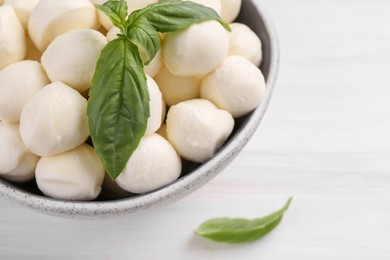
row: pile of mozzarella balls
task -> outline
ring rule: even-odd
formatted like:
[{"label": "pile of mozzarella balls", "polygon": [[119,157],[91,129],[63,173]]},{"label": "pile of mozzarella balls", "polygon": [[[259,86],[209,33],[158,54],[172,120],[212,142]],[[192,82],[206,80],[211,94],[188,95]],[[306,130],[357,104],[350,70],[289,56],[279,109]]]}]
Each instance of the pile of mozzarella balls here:
[{"label": "pile of mozzarella balls", "polygon": [[[162,47],[150,64],[145,67],[150,98],[150,115],[145,135],[115,183],[108,177],[99,158],[90,144],[86,143],[89,137],[88,121],[86,112],[88,94],[97,61],[101,51],[108,42],[116,38],[119,31],[104,14],[95,8],[94,3],[103,4],[106,0],[0,0],[0,177],[13,182],[26,182],[35,180],[40,191],[47,196],[65,200],[94,200],[103,189],[107,193],[126,193],[143,194],[167,185],[177,179],[181,174],[183,160],[201,163],[212,157],[228,138],[234,127],[234,119],[248,114],[260,104],[265,88],[264,78],[258,67],[262,60],[261,42],[255,33],[244,24],[232,23],[238,15],[242,0],[193,0],[216,10],[225,22],[230,23],[232,31],[228,32],[216,20],[193,25],[185,30],[161,35]],[[159,0],[128,0],[129,12],[142,8]]]}]

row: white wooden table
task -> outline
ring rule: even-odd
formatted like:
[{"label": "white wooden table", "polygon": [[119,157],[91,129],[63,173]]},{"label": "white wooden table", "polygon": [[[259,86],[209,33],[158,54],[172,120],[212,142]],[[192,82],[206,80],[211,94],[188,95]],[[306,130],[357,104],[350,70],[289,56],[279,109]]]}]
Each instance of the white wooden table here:
[{"label": "white wooden table", "polygon": [[[39,260],[54,259],[112,260],[133,259],[258,259],[266,260],[303,259],[390,260],[390,28],[390,0],[260,0],[272,17],[280,36],[282,60],[279,80],[268,112],[257,133],[239,157],[219,176],[197,192],[176,203],[138,215],[103,221],[81,221],[61,219],[42,215],[1,200],[0,205],[0,259],[9,260],[35,259]],[[219,216],[257,217],[280,208],[291,194],[295,198],[279,227],[263,240],[251,244],[231,246],[209,242],[195,236],[192,231],[206,219]]]}]

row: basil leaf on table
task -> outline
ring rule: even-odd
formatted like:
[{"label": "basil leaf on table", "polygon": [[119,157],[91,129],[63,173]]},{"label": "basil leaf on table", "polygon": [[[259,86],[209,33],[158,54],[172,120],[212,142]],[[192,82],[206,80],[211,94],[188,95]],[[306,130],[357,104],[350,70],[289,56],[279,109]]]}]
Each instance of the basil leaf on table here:
[{"label": "basil leaf on table", "polygon": [[289,199],[284,207],[278,211],[264,217],[255,219],[233,218],[217,218],[209,220],[200,225],[198,229],[194,232],[198,235],[217,242],[234,243],[242,243],[251,242],[259,239],[271,232],[281,221],[284,213],[288,208],[293,198],[289,198]]},{"label": "basil leaf on table", "polygon": [[119,38],[107,44],[102,51],[95,70],[89,95],[87,114],[89,122],[89,127],[93,145],[103,164],[109,176],[114,180],[118,177],[125,167],[131,155],[138,146],[141,139],[145,133],[148,119],[150,115],[149,96],[143,65],[149,63],[160,49],[160,37],[159,32],[171,32],[184,29],[195,23],[211,20],[217,20],[229,31],[229,26],[225,24],[214,10],[195,3],[178,0],[169,0],[153,4],[134,12],[128,16],[126,0],[110,0],[101,5],[96,5],[98,9],[105,13],[121,32]]},{"label": "basil leaf on table", "polygon": [[90,93],[90,97],[88,105],[89,126],[94,147],[101,159],[111,177],[114,179],[119,175],[124,168],[133,151],[135,150],[146,130],[147,121],[149,116],[149,97],[146,80],[141,59],[136,46],[124,37],[119,37],[116,40],[109,42],[102,52],[97,64]]}]

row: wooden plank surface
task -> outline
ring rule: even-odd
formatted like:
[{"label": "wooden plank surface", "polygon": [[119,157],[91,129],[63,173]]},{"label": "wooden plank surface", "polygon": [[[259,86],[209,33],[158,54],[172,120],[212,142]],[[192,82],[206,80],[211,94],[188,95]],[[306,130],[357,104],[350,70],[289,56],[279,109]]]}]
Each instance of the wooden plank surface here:
[{"label": "wooden plank surface", "polygon": [[[219,176],[197,192],[174,204],[137,215],[102,221],[79,221],[55,218],[39,214],[2,200],[0,202],[0,259],[11,260],[81,259],[86,260],[159,259],[258,259],[266,260],[305,259],[381,260],[390,259],[390,55],[390,0],[259,0],[270,14],[279,33],[282,59],[279,79],[267,115],[250,143],[233,163]],[[217,244],[195,237],[193,230],[206,219],[219,216],[255,217],[269,213],[281,207],[292,194],[294,201],[279,227],[263,240],[251,244],[233,246]]]}]

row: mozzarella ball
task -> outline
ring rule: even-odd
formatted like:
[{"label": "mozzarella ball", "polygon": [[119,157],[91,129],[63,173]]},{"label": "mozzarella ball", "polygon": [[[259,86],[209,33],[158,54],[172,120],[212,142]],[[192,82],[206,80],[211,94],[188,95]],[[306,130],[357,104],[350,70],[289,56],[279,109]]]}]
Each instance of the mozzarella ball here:
[{"label": "mozzarella ball", "polygon": [[239,14],[241,8],[242,2],[242,0],[220,0],[222,5],[221,10],[221,16],[222,20],[228,23],[230,23],[234,21],[237,17]]},{"label": "mozzarella ball", "polygon": [[221,15],[221,0],[187,0],[198,4],[203,5],[210,8],[214,9],[218,14],[219,15]]},{"label": "mozzarella ball", "polygon": [[126,165],[123,171],[116,180],[116,183],[123,189],[129,192],[142,194],[162,187],[174,181],[180,176],[181,170],[181,160],[175,150],[170,143],[158,134],[154,134],[142,138],[140,144],[131,156]]},{"label": "mozzarella ball", "polygon": [[69,1],[59,0],[40,0],[31,13],[28,23],[28,29],[30,37],[40,51],[43,52],[50,43],[58,36],[66,32],[76,29],[94,29],[98,28],[98,23],[95,6],[88,0],[73,0]]},{"label": "mozzarella ball", "polygon": [[92,147],[86,144],[82,144],[82,145],[73,150],[60,154],[41,158],[38,163],[36,170],[36,181],[39,189],[47,196],[58,199],[71,200],[93,200],[99,195],[104,177],[105,173],[105,170],[99,158]]},{"label": "mozzarella ball", "polygon": [[260,38],[250,29],[247,25],[239,23],[230,24],[231,30],[229,37],[229,54],[230,56],[234,55],[238,55],[242,56],[246,58],[250,61],[257,66],[259,66],[261,62],[262,58],[262,46]]},{"label": "mozzarella ball", "polygon": [[28,60],[14,63],[8,66],[1,71],[0,72],[0,120],[2,120],[13,123],[18,123],[20,120],[20,115],[23,108],[27,101],[33,97],[41,88],[50,83],[40,63],[33,61],[26,61]]},{"label": "mozzarella ball", "polygon": [[202,76],[207,74],[220,65],[227,55],[229,44],[228,32],[221,24],[216,21],[208,21],[199,24],[195,24],[184,30],[166,34],[164,38],[163,49],[163,58],[165,66],[170,70],[172,74],[180,76]]},{"label": "mozzarella ball", "polygon": [[155,78],[156,81],[168,106],[171,106],[183,101],[191,99],[199,98],[200,94],[200,83],[201,77],[189,77],[177,76],[173,74],[164,66],[163,66],[160,71]]},{"label": "mozzarella ball", "polygon": [[148,119],[145,135],[148,135],[153,133],[157,131],[161,125],[162,121],[162,108],[163,106],[162,95],[157,84],[156,83],[151,77],[147,75],[147,83],[150,101],[149,103],[150,109],[150,116]]},{"label": "mozzarella ball", "polygon": [[201,97],[209,100],[215,104],[220,108],[228,111],[235,117],[243,116],[255,109],[261,102],[265,89],[265,81],[262,73],[255,65],[245,58],[241,56],[230,56],[213,72],[202,79],[201,86]]},{"label": "mozzarella ball", "polygon": [[39,1],[40,0],[4,0],[3,6],[4,5],[9,5],[13,7],[18,18],[20,22],[24,29],[27,29],[27,26],[28,20],[33,9]]},{"label": "mozzarella ball", "polygon": [[52,82],[61,81],[80,92],[87,90],[91,86],[93,76],[101,51],[107,43],[106,39],[100,32],[89,29],[80,29],[65,33],[57,37],[48,47],[42,56],[42,64],[49,78]]},{"label": "mozzarella ball", "polygon": [[0,6],[0,70],[10,64],[21,60],[25,57],[26,53],[26,42],[25,33],[22,26],[19,21],[12,7],[10,6]]},{"label": "mozzarella ball", "polygon": [[[130,13],[134,11],[145,7],[150,4],[156,3],[159,1],[157,0],[135,0],[137,1],[131,0],[127,0],[128,9],[128,13]],[[109,30],[113,27],[113,24],[109,18],[102,11],[98,10],[98,15],[100,24],[106,29]],[[94,0],[94,3],[100,5],[104,4],[108,0]]]},{"label": "mozzarella ball", "polygon": [[38,156],[30,152],[24,144],[20,136],[18,124],[10,124],[0,121],[0,177],[13,181],[19,182],[23,182],[28,181],[34,178],[35,168],[39,158]]},{"label": "mozzarella ball", "polygon": [[224,143],[232,132],[234,124],[234,120],[228,112],[219,109],[209,101],[201,99],[192,99],[194,100],[185,101],[171,107],[168,112],[166,130],[169,142],[173,145],[178,153],[185,159],[196,162],[201,163],[212,157],[215,153]]},{"label": "mozzarella ball", "polygon": [[108,31],[106,36],[108,41],[110,42],[111,41],[118,38],[118,34],[121,34],[120,29],[114,26],[115,27],[113,27]]},{"label": "mozzarella ball", "polygon": [[128,8],[128,12],[130,13],[136,10],[141,9],[151,4],[153,4],[159,2],[159,0],[138,0],[136,1],[132,0],[127,0]]},{"label": "mozzarella ball", "polygon": [[[105,13],[99,10],[97,10],[98,18],[99,21],[102,26],[108,31],[113,27],[113,24],[107,15],[105,15]],[[102,5],[109,0],[93,0],[94,4]]]},{"label": "mozzarella ball", "polygon": [[36,93],[27,103],[22,110],[20,122],[20,132],[23,140],[28,148],[33,152],[41,156],[46,156],[58,154],[71,150],[82,144],[86,140],[89,135],[87,115],[87,100],[83,97],[75,90],[60,82],[55,82],[46,86]]}]

